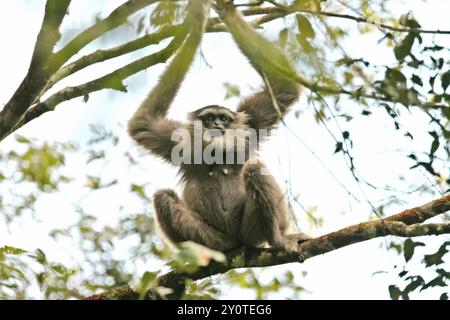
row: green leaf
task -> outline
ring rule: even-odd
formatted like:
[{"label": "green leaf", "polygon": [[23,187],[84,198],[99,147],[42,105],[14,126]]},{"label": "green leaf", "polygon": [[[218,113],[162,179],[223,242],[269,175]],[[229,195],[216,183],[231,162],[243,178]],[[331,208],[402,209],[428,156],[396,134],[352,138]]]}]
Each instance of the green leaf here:
[{"label": "green leaf", "polygon": [[[402,293],[402,298],[405,299],[405,300],[409,298],[409,293],[413,292],[414,291],[420,286],[424,284],[424,281],[422,277],[418,276],[411,277],[412,281],[405,287]],[[409,278],[408,276],[407,280]]]},{"label": "green leaf", "polygon": [[240,90],[239,86],[228,82],[225,82],[223,85],[226,91],[225,98],[226,99],[228,99],[234,97],[239,97],[240,95]]},{"label": "green leaf", "polygon": [[132,184],[131,187],[131,192],[136,193],[137,196],[143,200],[150,201],[150,200],[147,196],[145,192],[144,186],[142,185]]},{"label": "green leaf", "polygon": [[402,61],[410,54],[416,35],[412,33],[409,33],[405,38],[394,47],[394,53],[397,60]]},{"label": "green leaf", "polygon": [[430,156],[433,156],[434,154],[438,149],[440,144],[439,140],[439,136],[438,135],[435,131],[432,131],[428,133],[433,137],[433,141],[430,150]]},{"label": "green leaf", "polygon": [[425,244],[421,242],[415,242],[408,238],[408,239],[405,240],[403,246],[403,250],[405,261],[408,262],[412,257],[414,253],[415,247],[420,246],[425,246]]},{"label": "green leaf", "polygon": [[316,50],[314,48],[311,44],[312,39],[315,37],[315,33],[308,19],[304,16],[300,14],[299,13],[296,17],[299,31],[299,33],[296,37],[297,41],[300,45],[303,50],[307,53],[310,53]]},{"label": "green leaf", "polygon": [[442,276],[438,276],[436,277],[422,287],[421,291],[431,287],[446,287],[447,285],[446,281],[442,278],[445,278]]},{"label": "green leaf", "polygon": [[36,261],[40,263],[41,264],[46,264],[47,262],[46,256],[44,252],[40,249],[36,249],[34,257]]},{"label": "green leaf", "polygon": [[396,69],[390,68],[386,70],[385,75],[385,83],[396,87],[399,89],[406,89],[407,87],[407,83],[406,78],[402,72]]},{"label": "green leaf", "polygon": [[286,27],[279,32],[279,40],[278,40],[280,47],[284,49],[286,45],[288,37],[288,30]]},{"label": "green leaf", "polygon": [[139,293],[139,300],[143,300],[148,291],[152,286],[152,282],[156,279],[157,275],[157,273],[153,272],[145,272],[142,277],[140,281],[139,286],[137,290]]},{"label": "green leaf", "polygon": [[20,143],[29,144],[32,142],[28,139],[22,136],[18,135],[16,137],[16,141]]},{"label": "green leaf", "polygon": [[389,293],[392,300],[398,300],[401,294],[401,293],[400,289],[396,286],[394,285],[390,285],[389,288]]},{"label": "green leaf", "polygon": [[446,90],[450,84],[450,70],[447,71],[441,75],[441,85],[444,91],[446,91]]},{"label": "green leaf", "polygon": [[0,248],[0,253],[3,254],[3,253],[6,254],[19,255],[25,253],[27,253],[27,251],[19,248],[8,246],[4,246]]},{"label": "green leaf", "polygon": [[299,30],[303,37],[308,38],[314,38],[315,36],[315,32],[311,25],[309,21],[305,16],[301,14],[297,14],[296,17]]},{"label": "green leaf", "polygon": [[408,262],[412,257],[414,253],[414,249],[415,247],[413,241],[410,239],[406,239],[404,243],[404,251],[403,249],[405,261]]},{"label": "green leaf", "polygon": [[294,279],[294,274],[292,272],[288,271],[285,274],[286,281],[289,283],[293,281]]},{"label": "green leaf", "polygon": [[442,276],[442,277],[447,279],[450,280],[450,271],[447,271],[441,268],[440,268],[436,270],[436,274],[437,273]]},{"label": "green leaf", "polygon": [[430,267],[430,266],[442,264],[444,262],[442,258],[448,251],[446,246],[450,245],[450,241],[446,241],[448,242],[444,242],[436,253],[429,255],[425,255],[424,258],[423,262],[425,263],[426,267]]},{"label": "green leaf", "polygon": [[334,153],[337,153],[343,150],[343,144],[342,142],[338,142],[337,141],[336,146]]},{"label": "green leaf", "polygon": [[420,86],[423,86],[423,82],[421,78],[418,76],[414,74],[411,78],[412,82]]},{"label": "green leaf", "polygon": [[65,274],[67,269],[62,265],[60,264],[55,264],[57,265],[52,265],[51,268],[57,273],[61,275]]},{"label": "green leaf", "polygon": [[407,274],[409,272],[405,270],[403,271],[402,271],[397,275],[401,278]]},{"label": "green leaf", "polygon": [[404,26],[406,26],[410,28],[420,28],[421,26],[415,18],[411,17],[410,13],[400,16],[399,21],[400,24]]},{"label": "green leaf", "polygon": [[47,277],[47,274],[45,272],[41,272],[41,273],[36,274],[36,278],[39,284],[42,285]]}]

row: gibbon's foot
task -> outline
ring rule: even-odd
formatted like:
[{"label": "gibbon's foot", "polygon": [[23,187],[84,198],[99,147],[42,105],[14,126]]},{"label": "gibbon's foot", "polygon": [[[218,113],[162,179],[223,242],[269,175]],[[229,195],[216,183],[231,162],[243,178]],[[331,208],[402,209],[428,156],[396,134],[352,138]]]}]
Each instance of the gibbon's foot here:
[{"label": "gibbon's foot", "polygon": [[287,235],[285,236],[282,248],[288,252],[292,254],[298,255],[300,263],[301,262],[303,262],[304,258],[302,257],[300,247],[299,249],[300,244],[312,239],[312,237],[305,233],[301,232],[299,233]]},{"label": "gibbon's foot", "polygon": [[295,242],[296,240],[297,245],[301,245],[300,244],[309,240],[313,239],[313,237],[303,232],[298,232],[300,233],[290,234],[286,235],[285,237],[290,241]]},{"label": "gibbon's foot", "polygon": [[186,241],[193,241],[219,251],[223,252],[231,248],[236,247],[236,242],[232,241],[228,236],[209,225],[194,211],[189,208],[177,195],[172,189],[163,189],[154,193],[154,204],[157,220],[162,230],[169,240],[175,243]]}]

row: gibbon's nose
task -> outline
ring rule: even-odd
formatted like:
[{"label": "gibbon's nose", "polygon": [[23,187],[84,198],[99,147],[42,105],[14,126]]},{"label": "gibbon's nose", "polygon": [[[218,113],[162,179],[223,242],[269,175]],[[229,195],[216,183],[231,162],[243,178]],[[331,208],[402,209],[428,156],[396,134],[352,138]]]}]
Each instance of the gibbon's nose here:
[{"label": "gibbon's nose", "polygon": [[214,127],[217,129],[224,129],[224,127],[221,121],[220,120],[216,120],[214,123]]}]

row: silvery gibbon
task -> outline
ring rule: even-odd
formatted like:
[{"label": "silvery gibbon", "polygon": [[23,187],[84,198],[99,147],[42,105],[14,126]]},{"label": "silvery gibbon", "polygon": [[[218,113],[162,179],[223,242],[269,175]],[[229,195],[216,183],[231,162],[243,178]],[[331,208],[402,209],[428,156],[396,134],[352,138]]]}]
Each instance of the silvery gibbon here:
[{"label": "silvery gibbon", "polygon": [[[195,148],[193,140],[174,141],[173,134],[176,130],[183,129],[195,135],[195,123],[201,124],[196,128],[204,133],[199,147],[203,149],[218,141],[224,142],[223,153],[227,156],[240,152],[243,145],[254,149],[265,138],[258,132],[265,131],[270,133],[287,113],[290,107],[299,98],[300,86],[288,75],[296,72],[281,50],[256,32],[235,8],[232,1],[217,1],[215,9],[233,37],[241,51],[264,80],[265,85],[262,90],[242,100],[235,111],[216,105],[209,105],[190,113],[187,123],[167,119],[168,110],[193,60],[205,29],[210,4],[208,0],[194,0],[189,3],[185,23],[188,35],[156,85],[143,102],[129,122],[129,133],[136,142],[154,154],[173,163],[173,150],[182,143],[192,143],[191,152]],[[288,224],[288,209],[284,194],[272,175],[269,174],[263,163],[244,150],[244,161],[225,162],[221,161],[185,161],[178,164],[184,188],[181,199],[172,189],[158,190],[152,197],[158,224],[168,239],[175,243],[190,240],[224,252],[239,246],[258,246],[266,244],[279,248],[292,249],[292,244],[307,238],[302,234],[287,234]],[[256,144],[251,145],[244,137],[245,144],[227,144],[236,138],[238,130],[256,132]]]}]

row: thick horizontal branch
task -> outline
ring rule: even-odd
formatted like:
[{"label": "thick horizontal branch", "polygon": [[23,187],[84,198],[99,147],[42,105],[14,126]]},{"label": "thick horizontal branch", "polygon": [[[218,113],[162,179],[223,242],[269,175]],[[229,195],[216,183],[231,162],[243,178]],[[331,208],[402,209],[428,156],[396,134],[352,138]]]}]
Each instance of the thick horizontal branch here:
[{"label": "thick horizontal branch", "polygon": [[[206,267],[201,267],[195,272],[190,274],[173,270],[159,277],[159,286],[170,288],[172,292],[167,298],[179,299],[184,292],[186,279],[197,280],[223,273],[235,268],[264,267],[296,262],[301,262],[312,257],[332,251],[353,244],[376,238],[390,235],[408,237],[444,234],[450,232],[450,223],[434,224],[420,224],[426,220],[450,210],[450,194],[418,207],[406,210],[400,213],[381,220],[370,221],[351,226],[307,241],[299,244],[299,253],[292,253],[281,250],[269,248],[240,248],[227,254],[226,264],[213,261]],[[93,300],[114,299],[138,299],[138,293],[128,286],[122,286],[87,298]],[[147,299],[159,298],[154,292],[148,292]]]},{"label": "thick horizontal branch", "polygon": [[6,104],[0,113],[0,141],[8,134],[10,129],[20,118],[26,111],[33,102],[46,83],[53,71],[48,64],[54,48],[60,37],[59,29],[71,0],[48,0],[46,4],[44,16],[40,31],[39,31],[28,71],[23,80],[11,98]]}]

